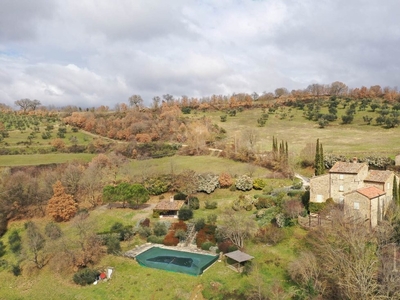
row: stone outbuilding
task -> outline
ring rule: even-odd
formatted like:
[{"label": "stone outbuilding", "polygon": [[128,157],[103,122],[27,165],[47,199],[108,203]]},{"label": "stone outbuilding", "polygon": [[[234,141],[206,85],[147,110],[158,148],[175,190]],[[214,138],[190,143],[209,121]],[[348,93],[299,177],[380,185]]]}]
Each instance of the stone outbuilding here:
[{"label": "stone outbuilding", "polygon": [[327,174],[314,177],[310,179],[310,202],[322,203],[331,198],[334,202],[342,205],[346,212],[357,210],[357,214],[370,220],[371,227],[374,227],[383,217],[390,203],[393,199],[393,190],[394,172],[386,170],[369,170],[367,163],[359,163],[355,160],[352,162],[336,162]]},{"label": "stone outbuilding", "polygon": [[386,193],[380,189],[374,186],[369,186],[350,192],[345,195],[344,206],[344,211],[345,215],[359,220],[363,222],[370,227],[373,228],[383,219],[384,212],[386,211]]}]

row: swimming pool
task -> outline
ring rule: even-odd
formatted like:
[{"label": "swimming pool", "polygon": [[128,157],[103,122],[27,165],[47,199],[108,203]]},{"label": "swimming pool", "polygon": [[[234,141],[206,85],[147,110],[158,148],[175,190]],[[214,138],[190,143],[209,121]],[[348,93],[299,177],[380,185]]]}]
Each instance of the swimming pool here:
[{"label": "swimming pool", "polygon": [[203,273],[203,271],[211,265],[218,259],[218,255],[211,255],[188,252],[162,248],[158,247],[153,247],[149,249],[136,256],[136,259],[139,264],[143,266],[165,270],[169,271],[176,272],[184,273],[192,275],[199,275]]}]

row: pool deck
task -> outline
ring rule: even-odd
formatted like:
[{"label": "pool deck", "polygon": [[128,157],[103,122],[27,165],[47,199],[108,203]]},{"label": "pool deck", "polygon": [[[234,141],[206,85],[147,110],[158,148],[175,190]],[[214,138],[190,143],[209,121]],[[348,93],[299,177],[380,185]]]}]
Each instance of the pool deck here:
[{"label": "pool deck", "polygon": [[172,250],[185,252],[202,254],[205,255],[209,255],[213,256],[218,255],[217,253],[213,253],[209,251],[201,250],[203,249],[198,249],[195,245],[191,246],[167,246],[160,244],[158,244],[146,243],[126,252],[125,252],[124,256],[127,257],[134,259],[136,258],[136,256],[150,249],[151,248],[155,247]]}]

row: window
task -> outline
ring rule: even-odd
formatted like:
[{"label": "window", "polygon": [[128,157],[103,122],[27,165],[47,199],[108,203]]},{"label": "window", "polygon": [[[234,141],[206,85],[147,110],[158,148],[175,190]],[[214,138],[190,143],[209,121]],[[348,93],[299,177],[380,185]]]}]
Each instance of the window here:
[{"label": "window", "polygon": [[343,180],[344,179],[344,175],[342,174],[340,174],[339,177],[340,180]]},{"label": "window", "polygon": [[339,187],[339,191],[342,192],[344,191],[344,189],[343,185],[340,185]]},{"label": "window", "polygon": [[388,181],[387,186],[387,190],[391,189],[390,188],[390,183]]},{"label": "window", "polygon": [[316,198],[316,202],[320,203],[323,202],[323,195],[318,194]]},{"label": "window", "polygon": [[359,202],[354,202],[354,208],[355,210],[359,210]]}]

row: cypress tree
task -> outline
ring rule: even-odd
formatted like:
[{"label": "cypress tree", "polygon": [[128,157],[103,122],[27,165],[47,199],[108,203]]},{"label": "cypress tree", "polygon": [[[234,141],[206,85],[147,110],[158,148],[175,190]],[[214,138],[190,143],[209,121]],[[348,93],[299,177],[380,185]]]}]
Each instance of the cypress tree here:
[{"label": "cypress tree", "polygon": [[324,162],[324,157],[322,143],[320,143],[319,159],[320,169],[320,174],[324,174],[325,169]]},{"label": "cypress tree", "polygon": [[316,150],[314,166],[315,168],[315,174],[316,176],[321,175],[323,174],[325,169],[324,165],[324,161],[322,144],[319,143],[319,139],[317,139]]},{"label": "cypress tree", "polygon": [[398,190],[399,186],[398,188],[397,180],[396,176],[394,176],[393,183],[393,188],[392,192],[393,196],[393,201],[397,204],[399,199]]}]

